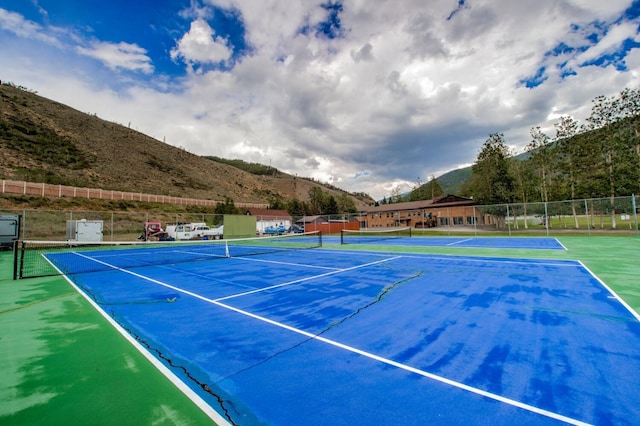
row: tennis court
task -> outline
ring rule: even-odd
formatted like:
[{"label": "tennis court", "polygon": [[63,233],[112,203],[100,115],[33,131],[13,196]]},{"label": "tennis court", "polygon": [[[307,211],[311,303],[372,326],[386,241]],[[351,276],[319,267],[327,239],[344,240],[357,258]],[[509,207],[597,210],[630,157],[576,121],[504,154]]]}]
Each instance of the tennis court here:
[{"label": "tennis court", "polygon": [[234,254],[235,247],[197,255],[194,262],[178,256],[194,253],[199,246],[171,248],[158,263],[148,261],[159,249],[148,252],[115,249],[83,251],[72,247],[46,257],[144,352],[218,423],[241,424],[597,424],[633,424],[640,415],[640,398],[635,391],[640,378],[640,328],[637,314],[581,262],[569,259],[542,259],[319,249],[313,244],[304,250],[255,250]]},{"label": "tennis court", "polygon": [[417,232],[407,228],[403,228],[396,230],[357,231],[343,230],[339,240],[335,237],[327,237],[327,242],[345,244],[381,244],[392,246],[437,247],[482,248],[514,249],[533,249],[556,250],[566,250],[557,238],[549,237],[516,237],[512,238],[479,236],[448,236],[444,237],[432,236],[416,236]]}]

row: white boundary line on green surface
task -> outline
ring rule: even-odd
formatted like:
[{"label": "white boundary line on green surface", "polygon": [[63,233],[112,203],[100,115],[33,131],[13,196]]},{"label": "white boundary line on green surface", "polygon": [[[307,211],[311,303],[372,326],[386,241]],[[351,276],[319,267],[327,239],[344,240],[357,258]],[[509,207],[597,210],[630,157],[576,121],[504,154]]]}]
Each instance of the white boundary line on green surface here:
[{"label": "white boundary line on green surface", "polygon": [[579,261],[583,268],[603,286],[612,296],[614,298],[628,310],[634,317],[638,321],[640,321],[640,314],[637,312],[621,297],[610,287],[594,273],[581,261]]},{"label": "white boundary line on green surface", "polygon": [[[75,253],[80,256],[128,274],[191,296],[231,311],[304,336],[365,357],[430,379],[466,391],[534,413],[573,425],[586,426],[590,424],[588,423],[546,410],[489,392],[403,364],[339,342],[278,322],[220,302],[160,281],[86,256],[80,253]],[[108,318],[124,335],[128,336],[126,332],[112,320]],[[138,344],[139,349],[145,352],[147,351]],[[92,302],[100,312],[104,311]],[[137,344],[129,335],[128,339]],[[392,259],[386,259],[375,263],[391,260]],[[85,294],[72,283],[83,295]],[[395,256],[399,258],[404,256]],[[151,357],[155,358],[149,353]]]},{"label": "white boundary line on green surface", "polygon": [[189,387],[158,359],[145,348],[111,317],[93,300],[72,281],[60,271],[59,271],[64,277],[67,282],[86,300],[136,349],[162,374],[213,421],[219,426],[232,426],[222,415],[215,410],[195,392]]}]

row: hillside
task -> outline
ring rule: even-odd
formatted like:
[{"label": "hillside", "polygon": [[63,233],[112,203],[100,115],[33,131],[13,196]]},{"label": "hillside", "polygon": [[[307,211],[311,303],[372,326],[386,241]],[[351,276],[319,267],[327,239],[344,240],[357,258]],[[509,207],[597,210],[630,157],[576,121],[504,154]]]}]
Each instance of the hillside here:
[{"label": "hillside", "polygon": [[[337,197],[345,193],[338,189],[276,171],[271,174],[254,174],[230,164],[195,155],[157,140],[127,127],[86,114],[23,89],[1,83],[0,88],[0,178],[76,186],[214,200],[230,198],[235,202],[256,203],[269,203],[276,198],[307,201],[310,188],[318,186],[326,193]],[[350,195],[358,208],[374,202],[371,198]]]}]

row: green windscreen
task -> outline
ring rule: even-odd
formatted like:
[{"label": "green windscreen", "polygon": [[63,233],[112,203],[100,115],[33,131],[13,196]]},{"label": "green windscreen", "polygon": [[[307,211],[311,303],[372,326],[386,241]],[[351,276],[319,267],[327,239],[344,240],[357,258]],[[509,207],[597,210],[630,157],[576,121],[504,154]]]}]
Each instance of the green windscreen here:
[{"label": "green windscreen", "polygon": [[234,215],[224,215],[224,222],[223,234],[225,239],[236,238],[247,238],[256,236],[256,216]]}]

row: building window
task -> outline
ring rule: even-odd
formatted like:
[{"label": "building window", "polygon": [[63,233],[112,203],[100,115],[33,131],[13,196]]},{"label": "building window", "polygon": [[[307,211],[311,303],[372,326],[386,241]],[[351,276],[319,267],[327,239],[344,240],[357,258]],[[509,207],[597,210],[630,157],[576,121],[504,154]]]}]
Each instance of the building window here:
[{"label": "building window", "polygon": [[441,217],[440,220],[440,225],[443,226],[448,226],[449,224],[449,218],[447,217]]},{"label": "building window", "polygon": [[468,225],[472,225],[477,224],[477,218],[474,216],[467,216],[466,220]]},{"label": "building window", "polygon": [[463,225],[464,223],[463,217],[454,217],[453,220],[454,225]]}]

